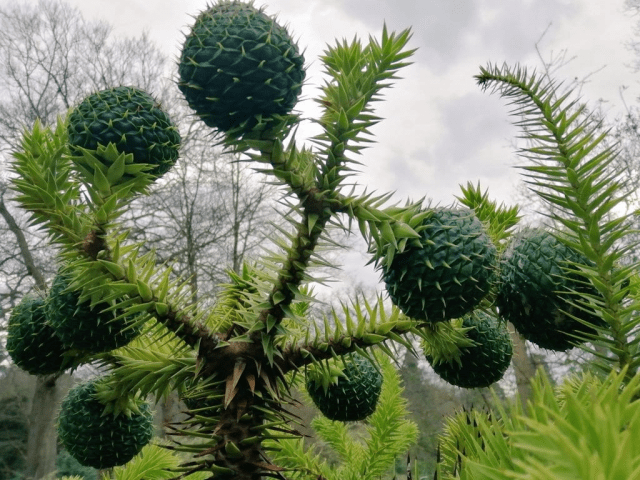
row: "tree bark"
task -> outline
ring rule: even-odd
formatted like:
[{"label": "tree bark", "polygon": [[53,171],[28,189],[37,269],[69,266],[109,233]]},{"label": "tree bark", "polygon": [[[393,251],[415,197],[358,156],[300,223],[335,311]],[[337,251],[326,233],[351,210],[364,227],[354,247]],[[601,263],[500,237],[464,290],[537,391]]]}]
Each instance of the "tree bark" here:
[{"label": "tree bark", "polygon": [[515,373],[517,390],[523,406],[526,406],[528,401],[531,397],[532,393],[531,381],[536,373],[538,366],[528,353],[526,347],[525,339],[515,331],[515,329],[511,323],[509,323],[509,329],[513,343],[514,351],[512,361]]},{"label": "tree bark", "polygon": [[57,434],[55,425],[58,407],[63,397],[71,386],[73,381],[71,375],[66,375],[37,376],[35,391],[32,402],[31,412],[29,418],[29,428],[26,469],[24,473],[26,478],[40,479],[56,470],[57,444]]}]

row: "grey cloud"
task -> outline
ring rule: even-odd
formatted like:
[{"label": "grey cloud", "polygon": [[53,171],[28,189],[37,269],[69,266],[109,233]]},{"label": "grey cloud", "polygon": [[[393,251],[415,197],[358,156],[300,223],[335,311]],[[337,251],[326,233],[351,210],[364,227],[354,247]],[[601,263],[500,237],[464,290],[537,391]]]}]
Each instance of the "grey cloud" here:
[{"label": "grey cloud", "polygon": [[508,138],[512,137],[515,132],[511,125],[508,115],[508,109],[499,98],[489,98],[488,93],[472,92],[457,98],[447,99],[440,107],[442,123],[445,130],[435,150],[436,154],[450,158],[452,162],[456,164],[463,163],[472,169],[475,162],[474,158],[478,152],[497,142],[506,143]]},{"label": "grey cloud", "polygon": [[533,51],[536,41],[552,21],[560,21],[578,13],[575,3],[562,0],[511,1],[496,0],[337,0],[347,14],[367,23],[373,29],[379,29],[384,20],[393,31],[412,26],[414,34],[414,44],[419,47],[416,58],[438,70],[445,71],[450,65],[466,56],[490,50],[509,59],[519,58]]},{"label": "grey cloud", "polygon": [[473,29],[473,23],[478,14],[476,0],[445,0],[427,1],[405,0],[394,1],[386,0],[377,1],[349,0],[343,0],[342,4],[347,14],[357,17],[375,29],[379,29],[384,21],[391,30],[400,30],[411,26],[414,33],[414,41],[420,48],[419,55],[438,68],[443,68],[448,64],[455,60],[461,49],[463,39],[460,33]]}]

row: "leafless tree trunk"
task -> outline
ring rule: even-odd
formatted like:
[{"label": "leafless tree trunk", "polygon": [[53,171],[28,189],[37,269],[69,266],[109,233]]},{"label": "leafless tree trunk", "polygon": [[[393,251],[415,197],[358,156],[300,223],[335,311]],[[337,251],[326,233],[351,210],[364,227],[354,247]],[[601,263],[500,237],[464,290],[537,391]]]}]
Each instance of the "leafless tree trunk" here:
[{"label": "leafless tree trunk", "polygon": [[514,351],[512,359],[516,380],[516,386],[522,404],[526,405],[532,394],[531,381],[536,373],[538,367],[533,359],[527,351],[525,339],[515,331],[513,324],[509,323],[509,329],[513,343]]},{"label": "leafless tree trunk", "polygon": [[38,376],[36,382],[29,421],[29,431],[26,470],[23,477],[29,478],[40,479],[56,470],[57,436],[55,428],[55,423],[59,404],[73,383],[71,375],[65,374],[64,375]]}]

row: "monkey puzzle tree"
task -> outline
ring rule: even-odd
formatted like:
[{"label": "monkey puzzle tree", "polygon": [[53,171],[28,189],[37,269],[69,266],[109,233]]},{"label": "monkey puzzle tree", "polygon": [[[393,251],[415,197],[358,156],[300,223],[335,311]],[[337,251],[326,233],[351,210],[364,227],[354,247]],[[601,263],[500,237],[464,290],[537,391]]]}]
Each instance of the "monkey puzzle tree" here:
[{"label": "monkey puzzle tree", "polygon": [[[59,421],[63,443],[84,463],[104,469],[130,460],[151,438],[145,396],[178,391],[189,409],[183,424],[174,426],[176,441],[169,448],[191,455],[177,470],[184,476],[203,471],[221,479],[286,478],[287,473],[270,452],[287,439],[296,438],[290,391],[304,371],[312,398],[330,415],[341,420],[360,420],[368,415],[380,391],[374,347],[393,357],[389,343],[396,342],[414,351],[412,340],[417,336],[430,363],[450,382],[467,387],[485,387],[500,378],[509,364],[513,348],[495,307],[498,262],[517,219],[517,209],[498,206],[473,187],[464,188],[460,208],[432,208],[420,201],[388,206],[391,195],[374,196],[345,191],[371,127],[379,121],[372,107],[413,53],[407,46],[411,32],[389,33],[385,27],[380,38],[338,42],[322,56],[327,80],[318,99],[323,114],[316,120],[322,130],[310,146],[298,146],[294,133],[302,118],[293,111],[305,79],[304,59],[287,30],[250,3],[223,0],[201,13],[186,38],[179,64],[179,87],[194,110],[227,149],[253,162],[283,188],[289,228],[281,227],[274,251],[230,274],[212,307],[193,301],[193,285],[155,261],[153,251],[144,253],[143,245],[131,241],[119,221],[135,197],[142,194],[175,163],[181,139],[175,127],[153,98],[136,88],[119,86],[91,94],[55,125],[36,124],[25,133],[12,163],[18,200],[61,250],[59,281],[43,301],[16,310],[9,333],[14,356],[36,351],[49,361],[28,363],[65,368],[92,361],[102,365],[108,374],[72,390],[63,407]],[[314,266],[328,266],[319,253],[331,225],[348,231],[354,223],[360,228],[394,305],[388,308],[382,297],[371,303],[357,298],[318,325],[307,314]],[[36,342],[22,331],[42,332],[51,327],[63,349],[46,352],[54,342]],[[562,260],[559,269],[542,280],[553,283],[562,277]],[[599,303],[599,294],[589,292],[587,298]]]},{"label": "monkey puzzle tree", "polygon": [[606,478],[638,478],[639,451],[626,440],[633,437],[638,427],[640,353],[638,349],[640,298],[638,294],[638,261],[633,253],[638,245],[632,219],[624,213],[625,191],[632,180],[615,160],[618,152],[615,146],[607,145],[607,132],[602,129],[600,120],[587,112],[587,107],[573,98],[571,90],[563,91],[547,76],[504,65],[482,68],[476,80],[484,88],[490,88],[511,101],[520,126],[530,143],[519,152],[529,162],[522,167],[529,187],[547,204],[555,227],[552,234],[539,230],[525,230],[515,237],[503,257],[497,303],[502,314],[516,325],[524,336],[544,347],[563,351],[579,342],[582,349],[593,354],[592,371],[570,378],[555,390],[540,372],[532,382],[533,396],[525,409],[521,404],[499,405],[497,411],[464,413],[450,419],[443,440],[442,463],[436,478],[496,479],[517,478],[554,479],[593,478],[594,474]]}]

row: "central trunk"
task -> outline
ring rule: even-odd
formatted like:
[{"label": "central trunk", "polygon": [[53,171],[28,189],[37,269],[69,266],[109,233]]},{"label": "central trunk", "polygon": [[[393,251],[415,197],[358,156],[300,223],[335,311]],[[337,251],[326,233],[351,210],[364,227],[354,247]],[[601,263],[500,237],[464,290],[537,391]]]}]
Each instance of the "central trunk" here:
[{"label": "central trunk", "polygon": [[263,413],[255,408],[255,397],[247,398],[247,395],[238,394],[227,408],[221,412],[217,434],[221,437],[218,444],[222,447],[216,455],[216,465],[231,469],[236,473],[223,474],[219,478],[239,480],[259,480],[263,479],[264,466],[268,463],[261,444],[261,427],[264,421]]}]

